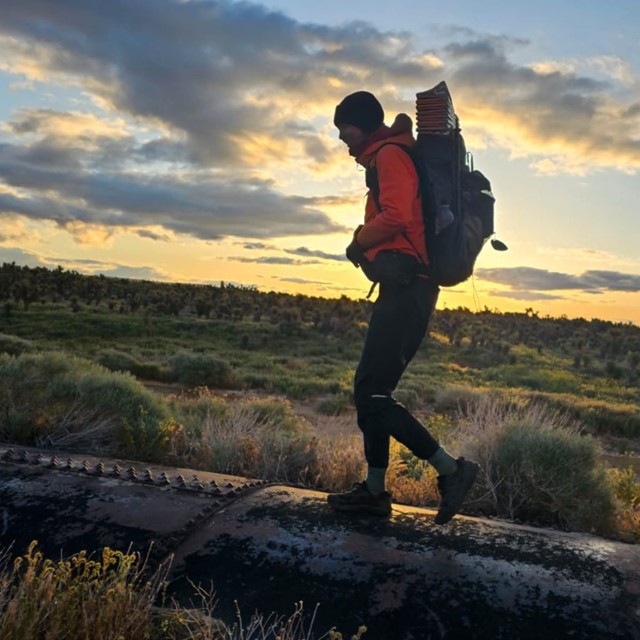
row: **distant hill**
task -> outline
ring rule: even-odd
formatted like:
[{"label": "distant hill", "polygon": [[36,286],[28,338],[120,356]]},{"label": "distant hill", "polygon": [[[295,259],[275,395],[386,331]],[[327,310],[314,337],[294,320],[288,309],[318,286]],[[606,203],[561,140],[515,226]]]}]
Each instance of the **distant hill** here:
[{"label": "distant hill", "polygon": [[[77,310],[82,306],[105,306],[110,310],[125,314],[144,312],[151,315],[192,316],[224,321],[265,320],[276,323],[311,323],[318,327],[326,325],[334,331],[344,329],[353,322],[367,322],[371,302],[363,300],[352,300],[344,296],[332,299],[275,292],[261,292],[254,288],[226,284],[212,285],[161,282],[86,275],[60,268],[27,267],[5,262],[0,268],[0,299],[5,317],[18,309],[27,310],[34,304],[67,304],[71,310]],[[455,309],[438,309],[430,330],[445,335],[451,344],[467,342],[481,347],[491,343],[522,344],[532,347],[560,349],[575,356],[577,366],[593,358],[615,362],[628,357],[632,368],[637,368],[640,355],[640,327],[630,323],[616,323],[602,320],[570,319],[566,317],[542,317],[530,308],[525,313],[501,312],[486,308],[478,313],[462,307]]]}]

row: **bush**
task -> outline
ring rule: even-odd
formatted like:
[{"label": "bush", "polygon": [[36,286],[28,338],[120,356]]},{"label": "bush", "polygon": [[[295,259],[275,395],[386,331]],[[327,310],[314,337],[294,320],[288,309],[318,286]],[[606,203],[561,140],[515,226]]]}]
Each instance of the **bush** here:
[{"label": "bush", "polygon": [[114,454],[122,454],[127,448],[122,440],[122,427],[125,422],[135,426],[142,410],[148,424],[161,424],[169,419],[168,407],[163,399],[146,389],[130,375],[108,371],[89,361],[55,352],[47,352],[39,354],[26,354],[16,357],[0,356],[0,437],[6,441],[39,446],[47,445],[81,447],[86,449]]},{"label": "bush", "polygon": [[132,355],[115,349],[104,349],[99,352],[96,359],[100,365],[112,371],[131,372],[139,365],[139,360]]},{"label": "bush", "polygon": [[[189,638],[203,640],[242,640],[276,638],[291,640],[307,640],[312,637],[313,615],[307,629],[308,616],[304,615],[303,602],[298,602],[289,617],[273,613],[266,616],[256,611],[250,618],[243,618],[238,606],[237,620],[229,625],[214,616],[216,603],[215,593],[194,585],[196,596],[202,602],[200,607],[186,609],[173,599],[171,609],[159,609],[154,606],[162,592],[168,572],[168,563],[163,563],[150,576],[138,553],[124,553],[105,548],[98,560],[90,559],[84,550],[65,560],[54,561],[44,558],[33,542],[24,556],[18,557],[10,568],[7,552],[0,552],[0,639],[5,640],[74,639],[109,640],[184,640]],[[321,637],[333,640],[342,640],[344,635],[332,629]],[[359,640],[367,630],[362,625],[351,640]]]},{"label": "bush", "polygon": [[272,480],[295,481],[306,481],[314,468],[316,442],[307,425],[294,415],[289,404],[285,401],[260,399],[230,403],[223,412],[215,411],[210,412],[195,426],[189,422],[184,424],[189,436],[185,438],[186,449],[183,454],[187,464],[212,471]]},{"label": "bush", "polygon": [[544,391],[558,393],[579,393],[581,388],[580,376],[574,372],[555,368],[551,369],[525,364],[510,364],[486,371],[486,377],[489,382],[496,382],[508,387],[522,387],[536,391]]},{"label": "bush", "polygon": [[436,391],[434,400],[437,408],[443,411],[459,409],[471,403],[477,402],[478,399],[484,396],[485,392],[471,387],[458,385],[452,385],[438,391]]},{"label": "bush", "polygon": [[178,439],[182,434],[182,428],[172,417],[162,421],[150,418],[148,412],[139,406],[139,414],[135,422],[131,423],[125,418],[123,419],[122,432],[123,453],[128,457],[138,461],[164,462],[170,449],[175,447]]},{"label": "bush", "polygon": [[163,566],[150,578],[143,578],[143,570],[138,553],[127,554],[107,548],[103,550],[101,559],[93,560],[87,557],[86,552],[81,552],[66,560],[53,561],[45,558],[36,549],[37,543],[33,542],[24,556],[16,558],[11,569],[7,567],[6,557],[0,572],[0,637],[4,640],[18,640],[44,638],[90,638],[94,640],[111,640],[115,638],[126,638],[130,640],[143,640],[150,637],[152,626],[151,614],[154,602],[161,589],[169,567]]},{"label": "bush", "polygon": [[97,361],[99,364],[112,371],[127,372],[141,379],[150,380],[165,381],[169,379],[169,369],[161,363],[150,361],[141,361],[131,354],[114,349],[105,349],[98,352]]},{"label": "bush", "polygon": [[209,386],[221,388],[232,388],[235,384],[235,377],[231,366],[223,359],[210,355],[181,351],[169,359],[169,375],[172,380],[191,386]]},{"label": "bush", "polygon": [[578,427],[561,414],[555,413],[535,405],[530,405],[524,409],[507,408],[486,398],[469,407],[462,417],[458,434],[462,449],[468,450],[469,456],[479,462],[483,472],[476,488],[477,505],[480,510],[508,518],[606,534],[612,532],[615,508],[614,498],[599,456],[599,450],[594,440],[580,433]]},{"label": "bush", "polygon": [[319,439],[315,444],[314,464],[310,476],[311,483],[317,488],[331,492],[338,492],[348,490],[355,482],[363,480],[366,469],[362,448],[362,438],[358,436],[348,436],[339,434]]},{"label": "bush", "polygon": [[28,353],[34,351],[35,347],[31,341],[13,335],[0,333],[0,353],[5,353],[11,355],[19,355],[23,353]]},{"label": "bush", "polygon": [[352,404],[349,396],[345,394],[334,394],[321,400],[318,404],[316,409],[318,413],[325,415],[336,416],[344,412]]},{"label": "bush", "polygon": [[625,539],[631,542],[640,542],[640,482],[633,467],[629,466],[625,469],[612,468],[608,469],[608,479],[619,506],[617,517],[618,531]]},{"label": "bush", "polygon": [[640,434],[640,406],[636,403],[622,403],[563,394],[533,393],[530,397],[537,402],[543,403],[550,407],[572,416],[583,424],[595,435],[609,434],[622,437],[637,438]]}]

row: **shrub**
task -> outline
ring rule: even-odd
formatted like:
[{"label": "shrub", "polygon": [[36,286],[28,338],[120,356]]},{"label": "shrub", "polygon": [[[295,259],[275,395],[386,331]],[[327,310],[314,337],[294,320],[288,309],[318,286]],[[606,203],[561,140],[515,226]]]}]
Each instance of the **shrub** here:
[{"label": "shrub", "polygon": [[416,458],[406,447],[395,441],[391,441],[390,458],[386,479],[387,488],[393,495],[395,500],[401,503],[424,506],[429,503],[438,503],[439,495],[437,487],[437,475],[433,467],[423,460]]},{"label": "shrub", "polygon": [[6,560],[0,572],[0,637],[4,640],[23,640],[27,638],[90,638],[94,640],[111,640],[115,638],[126,638],[130,640],[143,640],[149,637],[152,627],[151,610],[168,571],[168,564],[161,567],[151,579],[142,577],[144,566],[140,566],[140,556],[135,553],[128,554],[105,548],[100,559],[92,560],[83,551],[66,560],[53,561],[45,558],[36,548],[38,543],[32,542],[25,555],[17,558],[9,570]]},{"label": "shrub", "polygon": [[127,372],[139,378],[149,380],[165,381],[169,379],[169,369],[161,363],[150,361],[142,361],[131,354],[114,349],[104,349],[99,352],[96,359],[99,364],[112,371]]},{"label": "shrub", "polygon": [[434,400],[437,408],[444,411],[459,409],[476,401],[486,393],[481,390],[466,386],[456,385],[452,385],[438,391],[436,391]]},{"label": "shrub", "polygon": [[30,341],[13,335],[0,333],[0,353],[4,353],[12,355],[17,355],[34,351],[36,346]]},{"label": "shrub", "polygon": [[640,436],[640,406],[636,403],[625,403],[581,397],[565,394],[533,393],[531,398],[574,417],[587,427],[591,433],[596,435],[609,434],[623,437],[634,438]]},{"label": "shrub", "polygon": [[557,393],[578,393],[580,389],[580,376],[574,372],[555,368],[551,369],[525,364],[509,364],[487,371],[487,377],[489,381],[494,381],[508,387],[522,387],[537,391],[545,391]]},{"label": "shrub", "polygon": [[16,357],[0,356],[0,437],[7,441],[30,445],[76,446],[115,454],[124,453],[124,443],[117,437],[125,420],[131,425],[136,424],[141,411],[145,412],[147,423],[161,423],[169,419],[168,408],[163,399],[146,389],[130,375],[108,371],[89,361],[55,352],[46,352],[39,354],[26,354]]},{"label": "shrub", "polygon": [[122,448],[124,455],[138,461],[162,462],[166,460],[168,452],[172,449],[175,451],[177,441],[182,434],[182,428],[172,417],[162,421],[150,419],[148,413],[143,407],[139,407],[139,413],[135,422],[131,423],[125,418],[123,419],[122,432]]},{"label": "shrub", "polygon": [[342,414],[351,404],[351,401],[349,396],[345,394],[335,394],[322,399],[318,404],[316,408],[317,412],[324,415],[335,416]]},{"label": "shrub", "polygon": [[404,386],[406,387],[397,389],[394,393],[395,399],[409,410],[412,411],[418,406],[419,402],[419,393],[413,388]]},{"label": "shrub", "polygon": [[235,377],[231,366],[224,360],[215,356],[184,351],[180,351],[169,359],[169,374],[172,380],[191,386],[211,386],[221,388],[232,388],[235,384]]},{"label": "shrub", "polygon": [[336,434],[319,438],[315,444],[315,454],[314,465],[309,479],[312,485],[320,489],[332,492],[337,492],[349,489],[354,483],[363,479],[366,467],[362,449],[362,440],[360,436],[351,436]]},{"label": "shrub", "polygon": [[471,457],[479,462],[483,471],[476,490],[478,508],[504,517],[566,527],[576,530],[610,533],[612,529],[615,506],[611,489],[606,480],[605,470],[599,459],[599,451],[594,440],[580,433],[578,427],[561,414],[552,412],[536,405],[529,405],[525,409],[509,408],[493,402],[488,397],[467,408],[458,431],[462,449],[468,450]]},{"label": "shrub", "polygon": [[185,442],[184,458],[188,464],[213,471],[273,480],[296,481],[306,480],[314,464],[316,442],[307,426],[295,416],[287,402],[276,400],[252,400],[230,403],[225,412],[209,412],[195,429],[190,424]]},{"label": "shrub", "polygon": [[[38,543],[32,542],[27,552],[9,565],[7,552],[0,553],[0,639],[5,640],[45,639],[138,640],[188,640],[254,640],[272,638],[287,640],[309,640],[312,636],[315,614],[308,625],[302,602],[296,603],[293,613],[288,617],[274,613],[267,615],[256,612],[248,619],[243,619],[238,606],[237,621],[229,624],[215,617],[215,593],[194,585],[196,595],[201,601],[201,607],[186,609],[174,600],[170,609],[159,609],[154,606],[162,592],[170,563],[162,563],[150,576],[138,553],[124,553],[105,548],[97,560],[89,558],[84,550],[65,560],[54,561],[44,558],[36,548]],[[332,629],[320,638],[334,640],[342,640],[344,635]],[[359,640],[366,631],[366,627],[361,626],[351,640]]]},{"label": "shrub", "polygon": [[140,379],[147,380],[153,380],[163,382],[170,380],[169,368],[165,365],[159,362],[151,361],[140,361],[136,367],[130,372]]},{"label": "shrub", "polygon": [[131,372],[139,365],[139,361],[131,354],[114,349],[104,349],[99,352],[96,358],[97,362],[104,367],[112,371]]},{"label": "shrub", "polygon": [[640,482],[633,467],[629,466],[625,469],[611,468],[607,470],[609,483],[618,502],[617,524],[619,533],[627,540],[633,542],[640,542]]}]

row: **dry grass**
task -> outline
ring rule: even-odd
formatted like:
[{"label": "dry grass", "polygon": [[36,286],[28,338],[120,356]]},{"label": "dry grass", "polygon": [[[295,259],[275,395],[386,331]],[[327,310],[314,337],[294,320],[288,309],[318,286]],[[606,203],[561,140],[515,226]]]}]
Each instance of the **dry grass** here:
[{"label": "dry grass", "polygon": [[621,536],[629,541],[640,542],[640,484],[635,469],[630,466],[624,469],[611,468],[607,470],[608,479],[618,504],[618,511],[616,515],[617,528]]},{"label": "dry grass", "polygon": [[[92,559],[83,551],[66,560],[54,561],[44,558],[34,540],[25,554],[10,562],[8,551],[0,553],[0,639],[8,640],[311,640],[315,618],[315,611],[309,620],[304,614],[303,602],[298,602],[291,616],[254,614],[245,621],[238,606],[236,620],[228,624],[215,617],[215,593],[193,586],[199,606],[187,609],[174,601],[171,608],[158,608],[153,605],[162,593],[168,571],[168,563],[163,564],[149,576],[145,562],[135,553],[123,553],[105,547],[99,559]],[[342,633],[332,630],[321,636],[319,640],[343,640]],[[360,640],[367,628],[361,627],[351,640]]]},{"label": "dry grass", "polygon": [[390,448],[390,460],[386,478],[387,490],[392,493],[394,501],[404,504],[417,506],[434,505],[438,503],[439,497],[437,486],[437,475],[434,469],[427,463],[415,457],[402,445],[392,440]]},{"label": "dry grass", "polygon": [[[245,619],[238,604],[236,604],[236,618],[234,622],[226,623],[215,617],[216,597],[214,592],[192,584],[199,605],[188,609],[178,606],[172,610],[168,610],[163,613],[163,627],[165,640],[311,640],[318,637],[314,632],[316,609],[310,616],[306,616],[303,602],[295,602],[293,614],[287,616],[272,613],[266,616],[257,612],[252,615],[249,619]],[[318,640],[343,640],[343,634],[334,629],[320,636]],[[366,627],[361,626],[355,635],[351,636],[351,640],[360,640],[366,631]]]},{"label": "dry grass", "polygon": [[143,579],[144,565],[137,553],[124,553],[105,548],[100,559],[92,559],[82,552],[68,559],[56,562],[45,558],[37,549],[37,542],[32,542],[26,554],[18,558],[9,567],[8,555],[4,553],[0,576],[0,637],[4,640],[47,639],[56,640],[111,640],[122,638],[129,640],[147,640],[152,629],[151,614],[153,603],[161,589],[169,566],[163,566],[148,579]]},{"label": "dry grass", "polygon": [[[305,481],[313,467],[316,453],[316,440],[309,425],[300,420],[292,422],[285,414],[292,410],[285,401],[272,400],[259,402],[244,400],[227,404],[225,410],[205,411],[201,417],[197,427],[185,441],[185,448],[182,454],[185,463],[198,468],[256,478],[294,482]],[[283,404],[285,413],[283,418]]]},{"label": "dry grass", "polygon": [[459,441],[459,449],[478,462],[482,470],[475,494],[475,509],[511,519],[557,525],[571,529],[609,534],[612,530],[615,505],[597,443],[591,438],[581,433],[580,425],[562,413],[550,410],[539,404],[530,404],[523,408],[503,405],[486,397],[461,409],[456,435]]},{"label": "dry grass", "polygon": [[336,435],[320,437],[316,444],[316,453],[314,475],[310,480],[312,485],[320,489],[331,492],[343,491],[351,487],[354,483],[362,480],[365,474],[366,467],[363,456],[361,439],[356,436],[349,436]]}]

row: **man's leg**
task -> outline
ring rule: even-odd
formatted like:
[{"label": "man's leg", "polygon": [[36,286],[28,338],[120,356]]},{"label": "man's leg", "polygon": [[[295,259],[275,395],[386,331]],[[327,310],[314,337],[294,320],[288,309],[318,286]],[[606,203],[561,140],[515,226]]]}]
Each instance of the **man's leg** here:
[{"label": "man's leg", "polygon": [[455,471],[455,461],[442,450],[439,444],[422,424],[402,405],[393,398],[393,393],[403,373],[417,351],[426,333],[429,321],[437,301],[438,289],[423,279],[417,279],[406,287],[383,287],[374,307],[361,358],[355,377],[354,395],[358,416],[358,423],[363,433],[365,444],[365,456],[371,469],[385,469],[388,463],[390,435],[406,446],[417,456],[428,460],[433,458],[440,471],[444,473]]},{"label": "man's leg", "polygon": [[[374,307],[361,358],[355,377],[354,392],[359,424],[364,436],[365,457],[368,464],[367,479],[351,492],[330,496],[330,503],[335,507],[340,503],[347,510],[372,511],[383,508],[375,501],[376,496],[387,503],[390,512],[390,496],[385,490],[384,478],[388,464],[390,435],[406,446],[417,456],[430,462],[437,470],[441,479],[450,479],[446,484],[442,480],[443,507],[445,493],[452,494],[452,487],[455,499],[447,501],[447,509],[440,519],[444,522],[451,518],[460,506],[460,486],[466,486],[470,474],[465,461],[457,461],[446,452],[419,421],[402,405],[396,402],[392,395],[406,367],[414,356],[425,335],[429,320],[437,301],[438,289],[423,280],[418,280],[406,287],[386,287],[382,289]],[[464,483],[452,482],[451,478],[459,478],[462,464]]]}]

